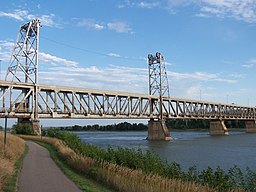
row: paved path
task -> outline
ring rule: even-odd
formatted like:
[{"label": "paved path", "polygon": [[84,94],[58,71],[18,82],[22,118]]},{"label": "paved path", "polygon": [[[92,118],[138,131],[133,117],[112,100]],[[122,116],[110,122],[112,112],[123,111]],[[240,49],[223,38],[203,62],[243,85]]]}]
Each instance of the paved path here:
[{"label": "paved path", "polygon": [[53,161],[50,157],[48,150],[33,142],[27,141],[27,144],[29,148],[29,151],[24,160],[22,169],[19,175],[18,184],[18,192],[81,192],[81,190],[71,181],[65,176]]}]

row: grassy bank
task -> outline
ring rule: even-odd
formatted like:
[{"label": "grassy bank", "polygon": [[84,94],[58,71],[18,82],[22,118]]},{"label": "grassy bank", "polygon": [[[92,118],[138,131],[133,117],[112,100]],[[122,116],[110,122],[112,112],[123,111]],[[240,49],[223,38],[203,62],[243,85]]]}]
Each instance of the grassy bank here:
[{"label": "grassy bank", "polygon": [[90,157],[98,162],[103,161],[119,165],[133,169],[140,170],[147,174],[159,175],[163,178],[181,180],[179,181],[187,182],[187,181],[210,187],[219,191],[224,191],[241,189],[251,191],[255,191],[256,187],[256,173],[248,168],[246,172],[242,172],[239,167],[235,166],[227,171],[225,171],[218,167],[214,170],[210,167],[202,171],[198,171],[196,167],[189,168],[187,172],[183,171],[180,165],[176,163],[168,163],[161,160],[158,156],[151,152],[142,153],[142,150],[136,150],[128,148],[122,148],[114,149],[109,147],[105,150],[94,145],[83,143],[78,137],[78,136],[64,131],[48,130],[47,134],[53,137],[60,138],[68,146],[72,149],[77,153],[83,155],[81,156]]},{"label": "grassy bank", "polygon": [[[43,137],[42,138],[34,136],[22,136],[22,138],[46,142],[54,146],[58,153],[65,162],[70,166],[79,172],[84,174],[98,181],[103,183],[111,188],[116,191],[129,192],[152,192],[156,191],[163,192],[171,191],[169,192],[184,191],[200,191],[204,192],[211,191],[216,191],[208,187],[200,185],[193,182],[187,181],[182,181],[178,179],[171,179],[163,177],[157,174],[147,173],[140,169],[133,169],[113,163],[105,161],[101,159],[95,159],[74,151],[69,147],[62,141],[55,138]],[[76,147],[77,143],[73,143],[74,147]]]},{"label": "grassy bank", "polygon": [[15,136],[8,134],[7,135],[7,144],[5,148],[4,147],[3,138],[3,134],[4,133],[0,132],[0,182],[0,191],[11,192],[12,192],[16,191],[16,187],[18,174],[22,164],[22,161],[25,155],[24,151],[25,149],[25,141]]}]

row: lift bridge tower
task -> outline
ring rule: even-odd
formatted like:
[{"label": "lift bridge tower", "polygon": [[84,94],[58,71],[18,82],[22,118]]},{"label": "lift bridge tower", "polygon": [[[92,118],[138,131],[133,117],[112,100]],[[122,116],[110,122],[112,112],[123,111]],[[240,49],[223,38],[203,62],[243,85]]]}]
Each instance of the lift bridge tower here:
[{"label": "lift bridge tower", "polygon": [[148,140],[170,140],[170,135],[167,127],[166,126],[164,117],[163,112],[163,97],[168,97],[170,96],[169,91],[169,86],[167,74],[166,67],[163,55],[159,52],[158,51],[154,57],[152,54],[148,54],[148,58],[149,80],[149,94],[158,96],[159,99],[151,102],[150,111],[152,115],[156,110],[159,115],[159,119],[151,119],[148,123]]},{"label": "lift bridge tower", "polygon": [[24,100],[22,102],[22,110],[27,112],[31,112],[31,119],[25,118],[19,118],[17,123],[30,123],[35,131],[33,132],[40,134],[40,126],[38,118],[38,58],[39,36],[39,32],[41,25],[40,20],[34,19],[19,28],[17,39],[13,49],[11,57],[5,78],[6,81],[26,83],[30,83],[34,85],[34,90],[23,90],[21,94],[24,96]]}]

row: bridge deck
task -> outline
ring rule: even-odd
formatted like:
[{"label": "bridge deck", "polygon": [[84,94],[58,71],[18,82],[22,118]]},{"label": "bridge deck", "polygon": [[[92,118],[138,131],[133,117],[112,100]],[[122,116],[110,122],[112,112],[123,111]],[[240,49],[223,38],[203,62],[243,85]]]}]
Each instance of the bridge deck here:
[{"label": "bridge deck", "polygon": [[[159,113],[160,101],[157,96],[142,94],[131,93],[78,88],[71,87],[44,85],[37,85],[26,83],[17,83],[6,81],[0,81],[0,117],[19,118],[33,118],[34,114],[37,113],[39,118],[118,118],[138,118],[140,119],[159,118]],[[219,103],[177,98],[168,98],[164,97],[162,106],[164,118],[213,119],[240,119],[242,120],[255,119],[255,107],[243,106],[232,104]],[[38,90],[38,108],[35,110],[34,104],[36,89]]]}]

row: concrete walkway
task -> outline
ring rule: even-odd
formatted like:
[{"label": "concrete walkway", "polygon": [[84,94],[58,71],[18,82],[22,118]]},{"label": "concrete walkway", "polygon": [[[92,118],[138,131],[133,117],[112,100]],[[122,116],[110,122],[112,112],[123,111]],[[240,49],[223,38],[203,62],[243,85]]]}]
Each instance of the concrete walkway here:
[{"label": "concrete walkway", "polygon": [[25,143],[29,146],[29,151],[24,160],[22,169],[19,175],[18,182],[18,192],[81,192],[81,190],[71,181],[64,175],[51,158],[50,158],[48,150],[33,142],[28,141]]}]

